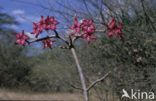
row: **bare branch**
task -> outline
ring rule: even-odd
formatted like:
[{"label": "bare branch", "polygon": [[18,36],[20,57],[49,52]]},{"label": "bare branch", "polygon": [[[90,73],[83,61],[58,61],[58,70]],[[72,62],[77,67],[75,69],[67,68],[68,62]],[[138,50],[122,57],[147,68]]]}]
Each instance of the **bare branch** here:
[{"label": "bare branch", "polygon": [[86,2],[87,1],[83,0],[84,4],[86,8],[86,9],[91,17],[92,18],[93,18],[91,12],[90,12]]},{"label": "bare branch", "polygon": [[96,30],[95,33],[98,32],[106,33],[104,32],[106,32],[106,28],[105,30]]},{"label": "bare branch", "polygon": [[67,81],[64,82],[66,83],[72,87],[72,88],[80,90],[84,90],[80,87],[76,86],[71,83]]},{"label": "bare branch", "polygon": [[93,87],[99,82],[104,80],[111,72],[110,70],[109,72],[102,77],[94,81],[87,89],[88,92],[92,87]]},{"label": "bare branch", "polygon": [[41,41],[49,38],[56,38],[56,35],[49,35],[51,36],[47,36],[39,39],[27,41],[25,41],[29,44],[35,42]]}]

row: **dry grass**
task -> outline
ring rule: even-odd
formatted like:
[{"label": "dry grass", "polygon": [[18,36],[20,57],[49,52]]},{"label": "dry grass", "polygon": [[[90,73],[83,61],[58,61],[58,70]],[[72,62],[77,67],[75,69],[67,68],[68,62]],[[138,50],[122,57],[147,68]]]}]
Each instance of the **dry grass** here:
[{"label": "dry grass", "polygon": [[23,93],[10,91],[4,90],[0,90],[0,100],[38,100],[43,101],[47,100],[54,101],[83,101],[82,98],[83,97],[79,94],[75,94],[63,93],[60,94],[60,93],[57,94],[56,92],[55,94],[49,93],[43,94],[45,93],[40,94],[42,93],[38,94],[25,93],[21,92]]},{"label": "dry grass", "polygon": [[[39,100],[40,101],[84,101],[83,98],[83,96],[79,93],[72,93],[74,94],[66,93],[35,93],[17,92],[8,90],[0,89],[0,100],[9,100],[7,101],[12,100],[16,101],[18,100],[29,101],[27,100],[35,101]],[[112,93],[107,94],[109,93],[105,94],[104,95],[104,99],[105,97],[106,101],[120,101],[120,100],[117,96],[113,95],[112,94]],[[96,94],[94,91],[93,94],[90,95],[90,100],[93,101],[101,101],[103,100],[99,99],[99,94]]]}]

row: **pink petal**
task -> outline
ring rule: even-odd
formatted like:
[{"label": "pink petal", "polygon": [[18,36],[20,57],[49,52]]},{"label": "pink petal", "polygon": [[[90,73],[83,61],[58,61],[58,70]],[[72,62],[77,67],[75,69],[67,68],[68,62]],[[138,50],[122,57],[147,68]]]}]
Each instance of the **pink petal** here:
[{"label": "pink petal", "polygon": [[26,35],[24,35],[23,38],[24,39],[26,40],[30,38]]},{"label": "pink petal", "polygon": [[84,34],[80,37],[84,38],[87,38],[87,34]]},{"label": "pink petal", "polygon": [[50,19],[50,21],[54,21],[54,16],[51,16]]},{"label": "pink petal", "polygon": [[117,38],[119,35],[119,30],[114,30],[114,32]]},{"label": "pink petal", "polygon": [[96,39],[96,38],[92,33],[90,37],[92,39]]},{"label": "pink petal", "polygon": [[59,24],[59,22],[55,20],[53,23],[55,25]]},{"label": "pink petal", "polygon": [[52,30],[56,30],[56,26],[52,25],[51,28]]},{"label": "pink petal", "polygon": [[119,23],[118,26],[119,29],[122,29],[122,25],[123,27],[122,23]]},{"label": "pink petal", "polygon": [[21,34],[24,35],[24,30],[22,30]]},{"label": "pink petal", "polygon": [[71,33],[72,36],[75,35],[76,31],[77,30],[73,30],[72,35]]},{"label": "pink petal", "polygon": [[19,34],[17,33],[13,34],[17,37],[15,38],[19,38]]},{"label": "pink petal", "polygon": [[34,34],[35,34],[35,31],[29,33]]},{"label": "pink petal", "polygon": [[21,39],[21,43],[24,47],[26,43],[24,39],[22,41]]},{"label": "pink petal", "polygon": [[93,20],[91,18],[89,21],[88,19],[88,24],[90,24],[90,26],[93,22]]},{"label": "pink petal", "polygon": [[109,26],[112,22],[116,21],[114,17],[112,17],[112,18],[108,23]]},{"label": "pink petal", "polygon": [[80,34],[81,33],[80,28],[77,28],[77,32]]},{"label": "pink petal", "polygon": [[88,45],[91,41],[91,38],[89,37],[87,37],[87,39]]},{"label": "pink petal", "polygon": [[113,31],[109,31],[111,32],[108,32],[108,36],[111,37],[113,35]]},{"label": "pink petal", "polygon": [[15,44],[20,44],[21,42],[20,38],[19,40],[18,38],[15,42]]},{"label": "pink petal", "polygon": [[112,29],[116,26],[116,21],[113,21],[115,22],[111,22],[113,23],[109,25],[109,28]]},{"label": "pink petal", "polygon": [[39,31],[38,31],[35,36],[37,38],[39,34]]}]

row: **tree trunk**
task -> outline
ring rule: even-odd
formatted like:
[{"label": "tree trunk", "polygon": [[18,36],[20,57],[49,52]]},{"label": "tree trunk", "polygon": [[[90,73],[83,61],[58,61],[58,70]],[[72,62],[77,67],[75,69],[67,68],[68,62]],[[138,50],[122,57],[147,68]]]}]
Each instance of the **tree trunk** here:
[{"label": "tree trunk", "polygon": [[88,94],[88,92],[86,86],[84,75],[81,67],[76,53],[74,48],[71,48],[72,53],[74,57],[74,59],[76,63],[77,68],[79,75],[82,87],[83,91],[83,95],[85,99],[85,101],[89,101]]}]

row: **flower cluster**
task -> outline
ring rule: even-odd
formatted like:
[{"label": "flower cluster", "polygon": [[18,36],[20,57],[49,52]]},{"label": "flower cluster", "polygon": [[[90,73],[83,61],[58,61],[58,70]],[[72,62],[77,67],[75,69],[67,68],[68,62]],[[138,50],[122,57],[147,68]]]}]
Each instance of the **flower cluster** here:
[{"label": "flower cluster", "polygon": [[108,34],[109,37],[113,36],[114,33],[118,38],[119,36],[121,40],[122,38],[122,33],[123,35],[122,30],[122,23],[119,23],[117,26],[115,18],[112,18],[106,26],[108,28],[105,30],[109,31]]},{"label": "flower cluster", "polygon": [[33,23],[33,32],[30,33],[32,34],[36,34],[35,37],[37,38],[40,33],[42,33],[43,30],[54,30],[52,31],[56,30],[56,25],[60,23],[59,22],[55,20],[54,16],[49,17],[48,15],[46,19],[45,20],[43,16],[41,16],[41,18],[39,22],[37,23]]},{"label": "flower cluster", "polygon": [[27,39],[28,41],[29,37],[26,35],[24,35],[24,30],[21,31],[23,32],[19,33],[21,34],[15,33],[15,35],[17,39],[15,42],[15,44],[22,44],[20,45],[25,46],[26,42]]},{"label": "flower cluster", "polygon": [[[81,35],[81,39],[82,38],[86,39],[89,44],[91,41],[91,39],[96,39],[96,37],[92,34],[94,33],[96,29],[94,25],[93,24],[93,20],[92,19],[88,20],[83,20],[82,23],[80,23],[78,22],[76,16],[74,19],[74,25],[71,27],[69,28],[74,31],[72,33],[71,35],[75,35],[77,33]],[[83,34],[81,34],[81,31],[83,31]]]},{"label": "flower cluster", "polygon": [[43,49],[48,48],[52,49],[51,44],[52,46],[55,41],[54,40],[50,40],[50,38],[47,39],[43,40],[42,39],[43,45],[44,43]]},{"label": "flower cluster", "polygon": [[[95,26],[93,25],[93,21],[92,19],[88,20],[85,19],[81,21],[83,22],[78,22],[77,18],[75,16],[74,19],[74,25],[69,28],[69,29],[73,30],[72,31],[71,35],[74,36],[74,34],[76,38],[81,38],[86,39],[88,43],[90,43],[92,39],[96,39],[96,36],[95,38],[94,33],[96,30]],[[59,22],[55,20],[54,16],[49,17],[48,15],[44,20],[44,18],[42,15],[41,18],[39,22],[37,23],[33,23],[33,32],[32,30],[31,34],[35,34],[36,39],[39,35],[39,34],[43,32],[43,30],[47,30],[45,31],[51,30],[58,34],[56,31],[56,25],[60,23]],[[112,18],[106,26],[106,30],[104,31],[108,31],[108,35],[110,38],[114,34],[121,39],[122,39],[122,23],[117,24],[117,20],[116,22],[115,18]],[[26,35],[24,35],[24,29],[20,34],[16,33],[15,34],[15,35],[17,39],[15,43],[16,44],[22,44],[20,45],[25,46],[26,42],[31,43],[28,41],[26,41],[30,38]],[[55,41],[50,39],[49,37],[44,37],[46,38],[37,39],[36,41],[42,41],[43,45],[43,49],[48,48],[52,49],[51,48],[53,47],[51,47]],[[56,35],[56,39],[57,38],[63,39],[58,35]],[[34,42],[36,42],[35,41],[31,41]],[[66,43],[66,40],[65,41]]]}]

